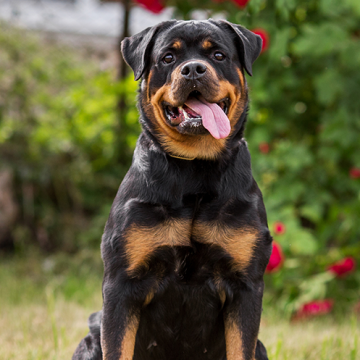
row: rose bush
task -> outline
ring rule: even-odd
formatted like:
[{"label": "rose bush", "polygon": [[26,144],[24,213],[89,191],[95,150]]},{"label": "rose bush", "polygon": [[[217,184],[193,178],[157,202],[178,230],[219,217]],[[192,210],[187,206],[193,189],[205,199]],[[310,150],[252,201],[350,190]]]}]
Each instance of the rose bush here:
[{"label": "rose bush", "polygon": [[360,147],[358,137],[360,126],[358,119],[360,103],[357,99],[360,95],[360,73],[355,59],[360,59],[360,8],[355,0],[339,3],[300,0],[286,5],[279,0],[273,3],[250,1],[245,12],[230,15],[229,20],[241,23],[251,29],[266,29],[269,39],[267,50],[262,52],[253,69],[254,76],[248,79],[250,89],[251,107],[245,135],[251,151],[254,175],[263,193],[271,230],[275,240],[282,248],[284,256],[283,270],[267,275],[265,302],[274,299],[289,315],[303,309],[304,304],[325,299],[333,299],[334,310],[345,306],[350,309],[359,299],[360,277],[359,269],[355,268],[355,259],[360,259],[360,228],[358,219],[360,215]]}]

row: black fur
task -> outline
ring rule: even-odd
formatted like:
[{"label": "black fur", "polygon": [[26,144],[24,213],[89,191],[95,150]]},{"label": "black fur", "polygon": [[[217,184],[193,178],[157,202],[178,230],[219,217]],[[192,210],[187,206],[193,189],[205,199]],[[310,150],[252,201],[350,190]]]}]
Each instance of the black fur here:
[{"label": "black fur", "polygon": [[[100,340],[100,331],[101,323],[102,311],[91,314],[89,318],[89,327],[90,331],[88,335],[81,341],[73,356],[72,360],[82,360],[86,359],[97,360],[101,360],[102,356]],[[255,357],[256,360],[267,360],[267,352],[264,346],[260,340],[257,340],[257,343]],[[146,333],[145,336],[150,339],[149,344],[155,345],[151,337],[151,333]],[[145,352],[145,357],[150,349],[145,349],[139,349],[140,353],[141,351]],[[220,346],[217,344],[213,344],[219,347],[223,350],[224,345],[222,342]],[[222,353],[220,353],[218,359],[222,359]],[[221,324],[219,330],[222,330],[222,326]],[[189,358],[194,358],[194,354]],[[220,334],[220,338],[223,336]],[[174,354],[174,359],[176,356]],[[203,309],[200,310],[203,312]]]},{"label": "black fur", "polygon": [[90,332],[80,343],[77,348],[72,358],[74,360],[82,360],[86,359],[97,360],[102,360],[102,354],[100,340],[100,326],[102,313],[100,310],[99,312],[91,314],[88,321],[89,328]]},{"label": "black fur", "polygon": [[232,24],[227,21],[223,20],[220,24],[221,27],[225,24],[236,34],[235,39],[236,44],[239,55],[240,60],[248,74],[252,76],[252,66],[253,62],[257,59],[261,51],[262,47],[262,41],[261,37],[257,35],[243,27],[239,25]]},{"label": "black fur", "polygon": [[[89,316],[90,334],[81,341],[72,360],[102,359],[101,345],[107,360],[123,360],[122,353],[130,320],[139,318],[133,360],[182,360],[195,359],[226,360],[225,324],[234,323],[240,334],[243,352],[238,359],[253,360],[256,345],[255,359],[267,360],[265,346],[257,339],[260,320],[263,289],[263,276],[271,251],[271,238],[267,225],[266,214],[261,193],[251,173],[250,155],[243,134],[247,113],[247,96],[241,95],[246,102],[221,152],[213,159],[196,158],[190,161],[178,158],[165,149],[153,113],[148,111],[149,102],[147,97],[169,82],[172,72],[179,66],[190,59],[205,61],[216,70],[219,79],[223,79],[233,86],[240,86],[239,76],[235,69],[252,73],[252,64],[260,53],[261,43],[258,36],[243,28],[224,21],[209,21],[197,22],[168,21],[125,40],[122,46],[124,58],[133,70],[136,79],[143,78],[139,97],[140,111],[143,131],[138,140],[132,164],[117,193],[106,225],[101,247],[104,264],[103,295],[103,311]],[[256,243],[246,262],[246,268],[234,267],[234,254],[226,251],[224,243],[204,242],[192,231],[188,237],[188,245],[171,244],[169,239],[157,238],[156,227],[173,221],[188,223],[191,230],[200,224],[220,224],[220,231],[231,231],[251,229],[256,233]],[[136,230],[145,242],[139,246],[147,249],[147,233],[153,245],[142,260],[140,248],[135,254],[141,261],[135,266],[130,253],[130,232]],[[204,50],[198,44],[210,35],[227,55],[226,63],[216,63],[209,50]],[[161,60],[170,41],[181,38],[186,49],[177,50],[174,65],[164,64]],[[204,97],[211,86],[207,83],[190,83],[185,81],[176,95],[176,102],[183,103],[190,94],[191,84],[195,84]],[[239,236],[239,251],[245,251],[247,246]],[[184,234],[176,233],[174,242]],[[154,295],[148,300],[149,293]]]}]

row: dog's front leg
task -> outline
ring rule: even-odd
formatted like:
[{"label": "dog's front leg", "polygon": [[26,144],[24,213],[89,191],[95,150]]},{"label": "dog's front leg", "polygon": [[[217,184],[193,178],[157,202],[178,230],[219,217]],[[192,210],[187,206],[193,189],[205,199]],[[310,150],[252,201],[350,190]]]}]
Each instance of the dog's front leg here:
[{"label": "dog's front leg", "polygon": [[[134,298],[134,294],[142,296],[139,292],[139,285],[128,279],[119,282],[119,277],[115,277],[105,276],[103,287],[103,313],[101,331],[101,345],[103,353],[103,360],[132,360],[134,353],[136,335],[140,320],[140,311],[141,307],[139,299]],[[146,296],[142,302],[144,303]]]},{"label": "dog's front leg", "polygon": [[[261,315],[262,306],[263,282],[260,281],[256,283],[247,283],[241,282],[238,287],[239,290],[234,293],[234,297],[230,304],[227,305],[224,314],[225,329],[226,355],[227,360],[254,360]],[[255,360],[264,360],[262,359],[258,359]]]}]

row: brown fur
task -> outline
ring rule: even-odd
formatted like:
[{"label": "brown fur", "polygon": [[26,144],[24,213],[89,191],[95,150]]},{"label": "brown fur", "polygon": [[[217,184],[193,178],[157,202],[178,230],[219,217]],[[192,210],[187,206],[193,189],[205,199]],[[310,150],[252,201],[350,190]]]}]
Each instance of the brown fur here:
[{"label": "brown fur", "polygon": [[126,243],[126,254],[129,265],[127,270],[130,275],[134,274],[135,270],[141,266],[146,265],[148,259],[156,248],[163,246],[190,246],[191,221],[184,219],[179,220],[175,219],[170,219],[152,228],[140,227],[136,225],[132,226],[127,230],[125,235]]},{"label": "brown fur", "polygon": [[251,261],[256,245],[258,235],[257,231],[253,229],[233,228],[228,227],[218,222],[207,223],[195,222],[193,230],[193,234],[196,240],[199,242],[207,244],[217,245],[224,249],[233,259],[234,270],[245,271]]},{"label": "brown fur", "polygon": [[243,354],[242,335],[239,329],[234,321],[230,317],[226,317],[225,322],[225,331],[226,353],[226,360],[244,360]]},{"label": "brown fur", "polygon": [[[176,100],[176,94],[181,83],[181,66],[178,66],[172,73],[170,84],[166,84],[160,88],[156,89],[154,93],[149,95],[149,88],[147,91],[149,100],[147,104],[143,104],[146,114],[153,122],[160,140],[166,151],[173,155],[191,159],[195,158],[212,160],[217,158],[221,154],[225,147],[226,139],[215,139],[210,134],[206,135],[187,135],[179,133],[176,129],[169,126],[165,118],[162,103],[164,101],[175,107],[181,105]],[[240,86],[238,87],[225,80],[219,80],[215,69],[207,63],[202,61],[207,67],[209,76],[214,89],[214,98],[212,102],[218,102],[224,98],[229,96],[231,104],[228,112],[228,116],[232,129],[233,129],[246,104],[247,97],[244,78],[240,70],[238,70]],[[147,82],[147,86],[149,86],[152,75],[150,71]]]},{"label": "brown fur", "polygon": [[208,49],[212,47],[213,46],[211,42],[208,40],[204,40],[202,44],[202,46],[204,49]]},{"label": "brown fur", "polygon": [[174,42],[172,46],[172,47],[176,49],[180,49],[182,45],[181,41],[178,40]]},{"label": "brown fur", "polygon": [[126,328],[124,337],[122,342],[121,351],[121,355],[119,360],[131,360],[133,359],[135,344],[136,334],[138,329],[140,318],[139,316],[133,315],[129,321],[129,322]]}]

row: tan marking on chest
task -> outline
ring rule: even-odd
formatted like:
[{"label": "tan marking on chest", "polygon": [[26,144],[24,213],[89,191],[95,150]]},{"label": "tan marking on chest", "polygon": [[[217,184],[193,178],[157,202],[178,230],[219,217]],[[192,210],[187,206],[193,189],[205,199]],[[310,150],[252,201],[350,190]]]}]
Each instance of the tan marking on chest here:
[{"label": "tan marking on chest", "polygon": [[155,290],[151,290],[147,295],[144,302],[143,307],[145,307],[151,302],[154,297],[155,293]]},{"label": "tan marking on chest", "polygon": [[215,273],[214,276],[214,283],[218,293],[220,301],[221,301],[221,306],[223,306],[226,300],[226,294],[224,289],[221,285],[221,274],[217,273]]},{"label": "tan marking on chest", "polygon": [[190,246],[191,220],[183,219],[171,219],[152,227],[141,227],[135,224],[128,229],[125,234],[126,243],[125,248],[126,254],[129,264],[127,272],[131,273],[141,265],[146,265],[152,253],[158,248],[162,246]]},{"label": "tan marking on chest", "polygon": [[242,271],[246,269],[249,265],[253,255],[258,235],[257,230],[250,228],[232,228],[217,222],[206,223],[197,221],[194,225],[193,231],[193,235],[196,240],[201,243],[213,245],[217,245],[224,249],[233,259],[233,265],[235,270]]}]

